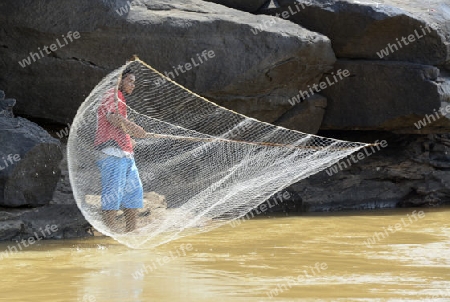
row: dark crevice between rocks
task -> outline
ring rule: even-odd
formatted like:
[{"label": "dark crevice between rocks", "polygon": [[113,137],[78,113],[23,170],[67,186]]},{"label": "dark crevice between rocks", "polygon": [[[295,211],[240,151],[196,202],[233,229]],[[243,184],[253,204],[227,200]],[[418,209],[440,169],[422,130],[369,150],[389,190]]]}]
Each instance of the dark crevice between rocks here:
[{"label": "dark crevice between rocks", "polygon": [[267,79],[268,77],[269,82],[273,81],[272,80],[272,78],[269,74],[270,72],[270,70],[266,72],[265,75]]},{"label": "dark crevice between rocks", "polygon": [[[176,10],[184,12],[193,13],[197,13],[206,15],[210,13],[209,12],[203,11],[194,10],[194,9],[183,8],[182,10],[177,9],[173,9]],[[164,10],[166,10],[165,8]]]},{"label": "dark crevice between rocks", "polygon": [[[145,4],[145,6],[148,10],[155,11],[170,11],[174,9],[173,7],[161,7],[163,6],[158,7],[150,6],[152,5]],[[202,12],[197,12],[200,13],[204,13]],[[191,12],[195,12],[197,11],[193,11]]]},{"label": "dark crevice between rocks", "polygon": [[57,133],[59,133],[64,129],[68,127],[71,123],[71,121],[65,124],[49,119],[36,117],[24,114],[20,114],[15,113],[15,116],[25,118],[35,123],[46,130],[53,138],[59,139],[63,143],[67,142],[68,137],[63,137],[62,139],[58,137]]},{"label": "dark crevice between rocks", "polygon": [[48,204],[33,205],[27,204],[23,204],[25,205],[15,206],[8,206],[4,205],[0,207],[0,211],[21,210],[28,209],[30,209],[39,208],[47,206]]},{"label": "dark crevice between rocks", "polygon": [[86,60],[74,57],[71,58],[67,60],[74,60],[79,62],[85,65],[89,65],[88,66],[96,68],[105,70],[107,68],[101,67],[97,65],[91,61]]},{"label": "dark crevice between rocks", "polygon": [[32,116],[31,115],[23,114],[20,114],[22,113],[14,111],[16,117],[21,117],[29,120],[35,123],[44,128],[51,127],[49,128],[56,127],[54,128],[59,128],[67,126],[66,124],[63,124],[50,119]]},{"label": "dark crevice between rocks", "polygon": [[107,70],[107,68],[99,66],[91,61],[75,57],[67,58],[65,58],[58,56],[56,52],[52,52],[47,56],[57,59],[62,60],[75,61],[79,62],[84,65],[95,68],[103,70]]},{"label": "dark crevice between rocks", "polygon": [[254,14],[257,15],[261,14],[264,14],[264,10],[271,8],[280,8],[281,6],[278,2],[277,0],[269,0],[261,7],[256,11],[252,13]]},{"label": "dark crevice between rocks", "polygon": [[382,59],[377,59],[361,57],[336,57],[337,60],[356,61],[354,62],[363,61],[367,61],[379,63],[387,62],[402,62],[415,64],[413,62],[403,61],[390,60]]},{"label": "dark crevice between rocks", "polygon": [[106,68],[101,67],[90,61],[74,57],[73,57],[68,60],[74,60],[86,65],[87,65],[97,68],[104,69]]},{"label": "dark crevice between rocks", "polygon": [[56,52],[52,51],[48,54],[48,57],[52,57],[57,59],[61,59],[57,54]]},{"label": "dark crevice between rocks", "polygon": [[203,0],[207,2],[212,2],[218,4],[234,9],[241,11],[255,14],[256,13],[264,7],[269,6],[271,2],[271,0],[261,1],[255,1],[257,0],[249,1],[245,1],[225,0]]}]

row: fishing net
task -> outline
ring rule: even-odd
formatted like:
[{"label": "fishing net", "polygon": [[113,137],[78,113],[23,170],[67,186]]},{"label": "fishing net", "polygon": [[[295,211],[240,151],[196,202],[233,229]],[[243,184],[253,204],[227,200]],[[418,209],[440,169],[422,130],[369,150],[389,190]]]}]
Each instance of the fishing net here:
[{"label": "fishing net", "polygon": [[[71,126],[68,144],[68,158],[70,178],[76,202],[86,219],[99,231],[132,248],[154,247],[181,237],[210,230],[232,220],[240,218],[284,188],[330,166],[367,144],[331,139],[303,133],[276,126],[250,118],[219,106],[181,86],[137,58],[107,75],[95,88],[81,105]],[[131,150],[130,133],[135,142]],[[127,90],[135,79],[133,90]]]}]

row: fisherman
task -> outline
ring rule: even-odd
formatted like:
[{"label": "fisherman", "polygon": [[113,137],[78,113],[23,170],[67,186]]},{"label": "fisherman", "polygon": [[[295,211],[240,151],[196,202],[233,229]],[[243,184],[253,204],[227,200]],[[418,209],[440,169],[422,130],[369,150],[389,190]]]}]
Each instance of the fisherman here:
[{"label": "fisherman", "polygon": [[127,108],[125,96],[131,95],[135,87],[135,82],[136,78],[131,69],[127,68],[123,72],[121,76],[116,96],[114,88],[110,89],[105,95],[97,111],[97,128],[95,140],[95,145],[102,153],[102,158],[97,162],[101,173],[102,190],[101,199],[104,223],[111,229],[116,228],[116,214],[119,209],[123,208],[126,224],[125,232],[131,232],[136,229],[138,209],[143,207],[143,188],[135,162],[133,150],[135,143],[131,136],[137,138],[145,138],[147,133],[143,128],[127,119]]}]

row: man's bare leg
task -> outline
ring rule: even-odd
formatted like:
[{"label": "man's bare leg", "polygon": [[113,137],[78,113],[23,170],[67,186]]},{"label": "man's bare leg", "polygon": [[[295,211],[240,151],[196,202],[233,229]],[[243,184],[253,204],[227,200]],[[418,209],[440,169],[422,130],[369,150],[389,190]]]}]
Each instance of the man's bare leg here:
[{"label": "man's bare leg", "polygon": [[103,210],[103,220],[106,226],[112,230],[116,229],[115,228],[115,226],[116,210]]},{"label": "man's bare leg", "polygon": [[131,232],[135,230],[137,225],[137,219],[138,209],[124,209],[124,212],[126,224],[126,232]]}]

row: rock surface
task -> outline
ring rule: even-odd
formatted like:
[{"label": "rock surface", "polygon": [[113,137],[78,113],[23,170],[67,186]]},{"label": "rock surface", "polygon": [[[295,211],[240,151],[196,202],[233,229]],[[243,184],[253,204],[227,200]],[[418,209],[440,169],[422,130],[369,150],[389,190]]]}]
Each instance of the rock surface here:
[{"label": "rock surface", "polygon": [[293,109],[288,111],[275,121],[274,124],[280,126],[290,129],[296,130],[307,133],[313,134],[317,134],[322,124],[323,118],[326,111],[327,104],[327,100],[325,97],[318,94],[316,94],[311,97],[300,103],[295,105]]},{"label": "rock surface", "polygon": [[271,92],[265,96],[244,96],[240,97],[234,96],[232,100],[227,96],[214,98],[215,103],[256,119],[270,123],[275,122],[279,117],[288,112],[290,112],[293,107],[289,102],[289,98],[297,92],[297,90],[291,89],[279,89]]},{"label": "rock surface", "polygon": [[[91,235],[92,233],[90,225],[83,217],[75,204],[71,205],[50,205],[32,209],[22,209],[13,211],[0,208],[0,240],[13,240],[20,241],[32,237],[36,238],[36,234],[43,239],[61,239],[76,238]],[[55,226],[56,231],[48,232],[44,231],[45,237],[43,235],[41,230],[45,230],[46,226]]]},{"label": "rock surface", "polygon": [[[42,237],[41,228],[46,235],[43,239],[63,239],[84,237],[93,235],[93,231],[90,225],[84,218],[77,206],[71,189],[67,167],[65,145],[61,145],[60,149],[62,149],[64,157],[61,161],[58,161],[57,168],[62,172],[57,175],[56,189],[54,184],[49,185],[52,189],[49,198],[44,199],[46,204],[35,208],[4,208],[0,206],[0,240],[12,240],[16,241],[27,240],[31,237]],[[57,230],[53,232],[45,232],[46,225],[51,226],[56,226]]]},{"label": "rock surface", "polygon": [[5,95],[4,91],[0,90],[0,117],[14,118],[13,109],[13,108],[16,104],[16,100],[14,99],[5,99]]},{"label": "rock surface", "polygon": [[450,128],[449,118],[443,117],[434,122],[428,123],[426,127],[417,128],[415,124],[427,114],[431,114],[445,104],[450,101],[450,93],[445,88],[450,82],[447,78],[441,76],[438,68],[432,66],[400,62],[389,62],[358,60],[339,60],[335,65],[334,70],[324,75],[323,82],[326,77],[332,77],[332,73],[337,74],[337,70],[349,70],[350,76],[339,81],[320,92],[328,98],[328,105],[321,129],[326,130],[340,129],[357,130],[388,130],[405,133],[447,133]]},{"label": "rock surface", "polygon": [[35,206],[48,204],[51,198],[60,174],[59,163],[62,157],[59,141],[53,138],[43,129],[36,124],[23,118],[10,118],[0,117],[0,165],[0,206],[14,207],[23,206]]},{"label": "rock surface", "polygon": [[[273,11],[279,13],[285,11],[290,12],[288,19],[309,29],[324,34],[330,38],[337,57],[344,58],[402,61],[439,66],[450,65],[450,3],[445,0],[434,1],[430,6],[430,1],[414,0],[409,1],[389,0],[378,1],[328,0],[298,1],[294,0],[279,0],[280,8]],[[398,38],[402,47],[392,47],[393,51],[389,50],[389,55],[381,57],[377,54],[389,44],[396,44]],[[415,36],[413,43],[406,39],[406,43],[402,41],[402,37],[407,38],[411,35]],[[301,6],[301,2],[309,4]]]},{"label": "rock surface", "polygon": [[45,239],[51,239],[74,238],[94,235],[90,225],[84,218],[77,206],[74,198],[70,183],[66,157],[67,153],[65,144],[61,144],[61,149],[63,152],[63,158],[59,163],[58,168],[61,172],[58,177],[56,187],[50,198],[51,199],[46,205],[31,209],[22,209],[0,208],[0,240],[17,240],[26,239],[34,236],[34,232],[38,232],[40,228],[45,229],[46,225],[53,225],[57,226],[58,230],[48,235]]},{"label": "rock surface", "polygon": [[[181,74],[174,79],[184,86],[212,100],[220,100],[230,104],[235,104],[244,98],[251,100],[246,107],[252,108],[255,99],[259,104],[267,102],[270,97],[287,95],[286,91],[306,87],[306,83],[319,80],[323,73],[331,68],[336,60],[329,39],[323,35],[309,31],[289,21],[281,21],[258,33],[256,29],[274,18],[267,16],[256,16],[219,5],[199,0],[178,1],[160,0],[156,1],[144,0],[132,2],[131,10],[126,1],[111,1],[108,6],[101,1],[83,0],[75,2],[67,0],[53,0],[43,3],[38,1],[22,2],[7,0],[1,2],[0,30],[0,70],[9,70],[8,77],[0,74],[0,80],[7,93],[12,92],[22,101],[16,107],[17,113],[64,123],[70,122],[80,104],[102,77],[112,70],[124,64],[131,55],[138,54],[140,58],[160,71],[169,74],[177,65],[193,61],[200,62],[197,55],[205,51],[213,51],[214,55],[194,69]],[[56,42],[56,38],[63,45],[67,39],[67,44],[48,55],[44,56],[22,68],[19,63],[30,56],[30,52],[37,53],[45,47]],[[67,37],[69,32],[79,32],[80,37],[70,42]]]},{"label": "rock surface", "polygon": [[[311,30],[317,31],[330,37],[333,48],[339,60],[335,65],[334,72],[340,68],[350,69],[351,76],[319,92],[328,98],[328,104],[321,130],[384,130],[405,133],[445,133],[450,131],[450,121],[446,118],[440,118],[437,122],[427,123],[427,127],[416,127],[415,122],[434,114],[439,108],[447,106],[450,98],[450,77],[447,70],[450,65],[450,4],[442,0],[437,0],[429,7],[430,2],[413,0],[408,2],[396,0],[375,1],[331,0],[315,0],[309,1],[279,0],[278,6],[261,9],[261,13],[276,15],[278,19],[288,19]],[[331,75],[327,72],[320,81]]]},{"label": "rock surface", "polygon": [[[270,213],[283,212],[287,213],[340,211],[347,210],[362,210],[401,207],[434,207],[450,203],[450,177],[448,173],[450,166],[450,135],[446,134],[431,135],[400,135],[384,132],[372,132],[373,141],[385,139],[388,143],[387,147],[378,149],[374,147],[354,153],[356,159],[358,153],[362,152],[365,157],[355,163],[350,158],[342,160],[328,169],[290,186],[286,190],[291,192],[292,198],[282,205],[273,208],[265,214]],[[370,138],[366,132],[350,132],[337,133],[333,132],[320,133],[323,135],[357,141]]]},{"label": "rock surface", "polygon": [[290,187],[303,197],[303,210],[316,211],[381,208],[385,207],[424,206],[436,206],[450,203],[450,179],[447,171],[450,166],[450,142],[448,134],[436,135],[398,135],[377,133],[377,139],[385,138],[389,145],[384,149],[367,150],[371,154],[355,164],[345,167],[334,166],[335,171],[328,169]]}]

